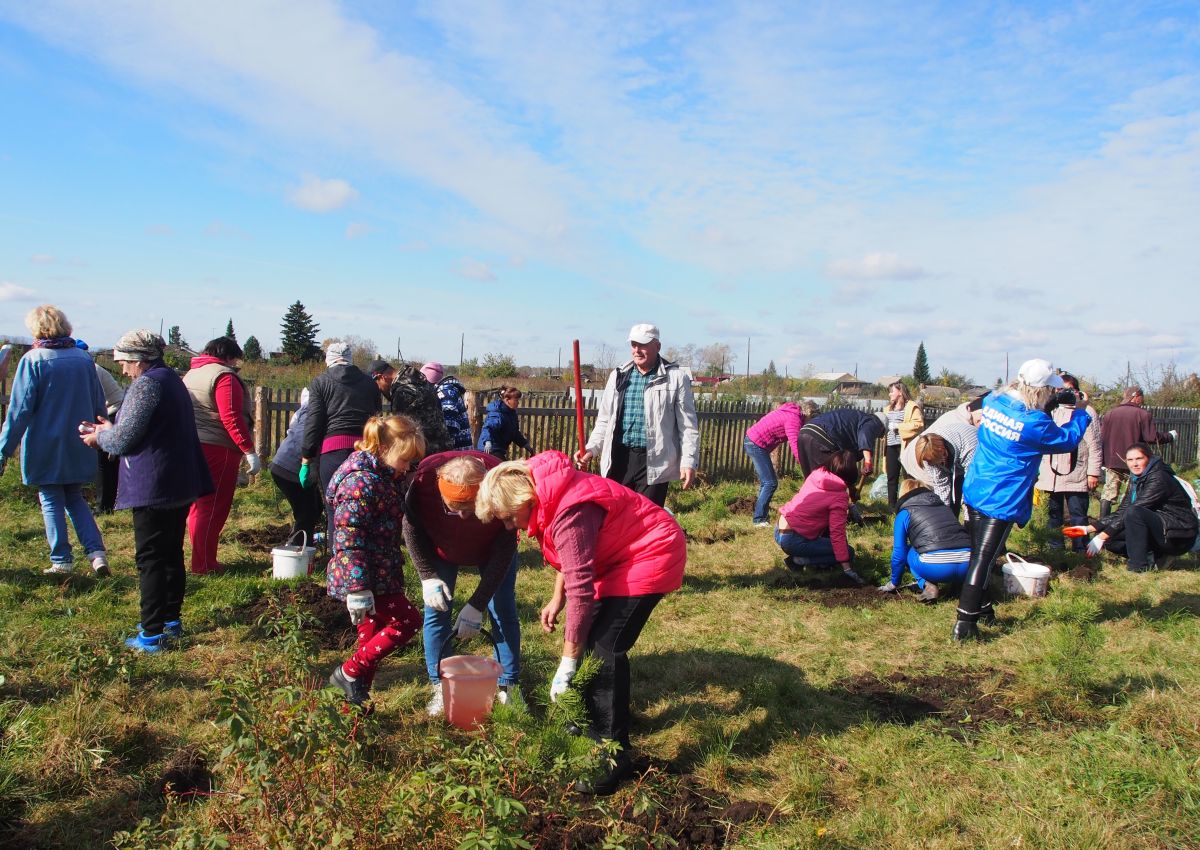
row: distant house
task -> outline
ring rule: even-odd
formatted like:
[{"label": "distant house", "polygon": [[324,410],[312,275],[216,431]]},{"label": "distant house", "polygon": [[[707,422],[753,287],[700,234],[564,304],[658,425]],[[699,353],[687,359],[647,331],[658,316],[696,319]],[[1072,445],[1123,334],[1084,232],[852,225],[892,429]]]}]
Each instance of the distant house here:
[{"label": "distant house", "polygon": [[717,375],[690,375],[693,385],[708,386],[715,386],[719,384],[727,382],[736,376],[730,373],[722,373]]},{"label": "distant house", "polygon": [[860,380],[853,374],[842,372],[825,372],[814,374],[811,379],[836,384],[833,392],[842,395],[857,395],[868,382]]},{"label": "distant house", "polygon": [[920,395],[921,400],[932,403],[947,402],[958,402],[962,394],[960,390],[954,387],[935,385],[922,385]]},{"label": "distant house", "polygon": [[887,387],[901,381],[903,376],[899,375],[886,375],[877,378],[875,382],[878,386]]}]

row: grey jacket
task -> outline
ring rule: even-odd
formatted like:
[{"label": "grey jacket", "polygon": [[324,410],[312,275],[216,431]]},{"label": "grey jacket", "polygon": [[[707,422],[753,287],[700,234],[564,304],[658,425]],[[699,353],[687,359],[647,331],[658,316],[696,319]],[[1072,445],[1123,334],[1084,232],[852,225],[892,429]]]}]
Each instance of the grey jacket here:
[{"label": "grey jacket", "polygon": [[[1092,420],[1075,452],[1042,456],[1036,488],[1043,491],[1061,493],[1088,492],[1087,476],[1099,476],[1102,464],[1099,418],[1094,408],[1089,405],[1086,409]],[[1051,416],[1056,425],[1061,426],[1070,420],[1073,408],[1057,407],[1052,412]]]},{"label": "grey jacket", "polygon": [[[657,368],[645,391],[644,400],[647,446],[647,484],[669,482],[681,479],[681,468],[699,469],[699,440],[698,421],[689,377],[678,365],[660,357]],[[587,441],[586,450],[599,457],[601,475],[607,475],[612,465],[612,446],[620,426],[623,404],[623,390],[634,364],[631,360],[610,374],[597,412],[596,422]]]}]

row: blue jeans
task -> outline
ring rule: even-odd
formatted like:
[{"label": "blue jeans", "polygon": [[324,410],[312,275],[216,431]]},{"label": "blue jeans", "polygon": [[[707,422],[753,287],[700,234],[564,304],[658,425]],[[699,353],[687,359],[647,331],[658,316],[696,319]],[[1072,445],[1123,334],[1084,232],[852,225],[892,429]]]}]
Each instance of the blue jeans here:
[{"label": "blue jeans", "polygon": [[73,564],[73,555],[67,529],[67,517],[69,516],[86,555],[105,554],[103,539],[88,505],[82,494],[82,484],[61,485],[39,485],[39,497],[48,541],[51,550],[50,557],[52,564]]},{"label": "blue jeans", "polygon": [[916,579],[919,588],[923,590],[926,582],[942,583],[947,581],[956,582],[962,582],[966,575],[969,565],[969,549],[963,550],[968,554],[968,559],[960,562],[929,564],[920,561],[920,555],[916,548],[910,548],[907,557],[908,569]]},{"label": "blue jeans", "polygon": [[[815,539],[808,539],[793,531],[782,531],[776,528],[775,533],[775,540],[787,555],[807,559],[817,565],[827,564],[832,566],[838,563],[831,538],[827,536],[822,536]],[[848,547],[851,560],[854,554],[852,547]]]},{"label": "blue jeans", "polygon": [[[519,681],[520,643],[520,632],[515,593],[515,584],[517,572],[517,558],[515,553],[510,567],[488,606],[493,635],[496,641],[495,656],[502,669],[499,685],[516,685]],[[452,631],[451,613],[424,606],[423,637],[427,671],[431,684],[439,683],[438,665],[443,647]],[[434,558],[434,569],[453,595],[459,567]]]},{"label": "blue jeans", "polygon": [[744,437],[744,449],[752,461],[756,475],[760,482],[760,487],[754,510],[753,522],[764,522],[769,520],[769,507],[771,499],[778,488],[778,480],[770,456],[770,452],[754,443],[749,437]]}]

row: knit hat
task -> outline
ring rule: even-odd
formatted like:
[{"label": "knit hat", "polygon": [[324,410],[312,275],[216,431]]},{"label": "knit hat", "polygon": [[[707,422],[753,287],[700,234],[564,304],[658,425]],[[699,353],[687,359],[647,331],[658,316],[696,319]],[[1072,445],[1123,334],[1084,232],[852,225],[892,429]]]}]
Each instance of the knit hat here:
[{"label": "knit hat", "polygon": [[438,383],[442,378],[444,374],[444,369],[443,365],[435,361],[431,361],[423,365],[420,370],[427,380],[432,384]]},{"label": "knit hat", "polygon": [[166,345],[162,337],[148,329],[141,329],[128,332],[121,337],[114,349],[113,359],[117,361],[154,361],[162,358]]},{"label": "knit hat", "polygon": [[329,344],[325,355],[326,365],[331,367],[337,365],[349,365],[351,361],[352,350],[350,344],[343,342],[334,342]]}]

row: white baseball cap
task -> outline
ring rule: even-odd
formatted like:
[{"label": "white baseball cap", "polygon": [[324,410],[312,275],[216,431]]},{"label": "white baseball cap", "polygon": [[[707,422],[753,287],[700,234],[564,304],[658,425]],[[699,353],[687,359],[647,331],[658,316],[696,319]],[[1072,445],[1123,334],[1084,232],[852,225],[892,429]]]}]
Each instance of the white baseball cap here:
[{"label": "white baseball cap", "polygon": [[641,344],[648,344],[651,340],[660,340],[660,330],[655,324],[641,323],[632,326],[629,333],[629,341]]},{"label": "white baseball cap", "polygon": [[1031,359],[1022,364],[1018,372],[1018,379],[1030,387],[1046,387],[1061,388],[1065,386],[1064,382],[1060,375],[1056,373],[1053,366],[1049,361],[1042,359]]}]

